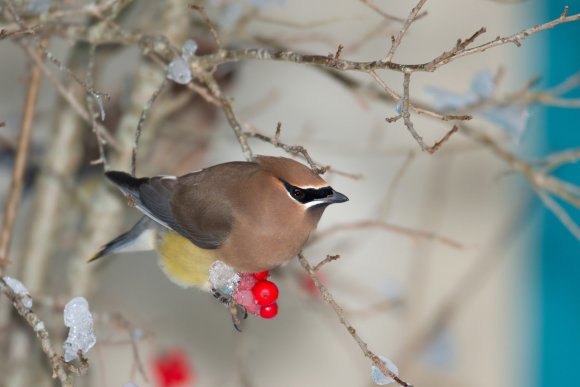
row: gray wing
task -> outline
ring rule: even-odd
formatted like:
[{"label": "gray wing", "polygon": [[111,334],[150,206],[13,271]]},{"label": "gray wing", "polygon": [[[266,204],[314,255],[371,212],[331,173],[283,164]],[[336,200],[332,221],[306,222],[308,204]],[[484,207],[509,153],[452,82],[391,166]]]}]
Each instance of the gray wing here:
[{"label": "gray wing", "polygon": [[[163,176],[148,178],[135,178],[125,172],[110,171],[105,174],[125,195],[129,194],[135,203],[135,206],[151,219],[164,226],[175,231],[188,239],[198,246],[205,249],[214,249],[219,247],[227,236],[231,225],[229,211],[224,212],[224,208],[213,206],[197,194],[188,190],[186,198],[178,200],[179,205],[175,206],[173,202],[175,194],[178,189],[178,179],[172,176]],[[193,205],[190,209],[187,204]],[[185,204],[185,209],[180,206]],[[187,176],[195,176],[195,173]],[[178,209],[178,213],[173,212]]]},{"label": "gray wing", "polygon": [[[171,210],[175,220],[186,234],[199,246],[206,246],[206,248],[217,248],[229,236],[234,220],[232,206],[232,200],[239,197],[240,190],[244,189],[248,180],[258,171],[259,167],[255,162],[230,162],[211,167],[204,170],[177,178],[174,194],[170,202]],[[244,206],[243,202],[238,202],[238,206]]]}]

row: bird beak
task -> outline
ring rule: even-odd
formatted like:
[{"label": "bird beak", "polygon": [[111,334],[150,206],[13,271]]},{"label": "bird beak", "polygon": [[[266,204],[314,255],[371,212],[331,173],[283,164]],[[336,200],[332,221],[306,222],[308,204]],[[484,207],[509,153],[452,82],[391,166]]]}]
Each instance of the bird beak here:
[{"label": "bird beak", "polygon": [[333,190],[332,194],[323,199],[324,202],[329,204],[345,202],[349,200],[347,196],[339,192]]}]

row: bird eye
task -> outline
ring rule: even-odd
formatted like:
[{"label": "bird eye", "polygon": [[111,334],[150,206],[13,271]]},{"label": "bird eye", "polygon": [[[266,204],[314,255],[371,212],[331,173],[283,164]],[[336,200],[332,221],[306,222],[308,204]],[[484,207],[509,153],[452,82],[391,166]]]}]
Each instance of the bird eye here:
[{"label": "bird eye", "polygon": [[293,188],[291,193],[294,198],[299,200],[304,198],[305,194],[304,191],[298,188]]}]

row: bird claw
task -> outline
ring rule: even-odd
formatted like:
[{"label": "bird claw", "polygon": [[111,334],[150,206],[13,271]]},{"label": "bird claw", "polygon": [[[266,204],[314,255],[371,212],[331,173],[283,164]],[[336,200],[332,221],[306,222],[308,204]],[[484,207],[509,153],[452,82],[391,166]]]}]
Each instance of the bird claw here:
[{"label": "bird claw", "polygon": [[241,305],[236,303],[230,295],[226,294],[221,291],[217,289],[212,289],[212,294],[214,297],[216,299],[225,306],[228,307],[231,315],[232,321],[234,327],[238,332],[242,332],[241,328],[241,324],[243,320],[247,319],[248,313],[245,307]]},{"label": "bird claw", "polygon": [[246,308],[238,304],[234,304],[230,306],[230,311],[234,328],[239,332],[242,332],[241,327],[241,325],[242,321],[246,319],[248,315]]},{"label": "bird claw", "polygon": [[212,294],[215,299],[216,299],[221,303],[226,306],[231,306],[233,300],[231,296],[226,294],[221,291],[216,289],[212,289]]}]

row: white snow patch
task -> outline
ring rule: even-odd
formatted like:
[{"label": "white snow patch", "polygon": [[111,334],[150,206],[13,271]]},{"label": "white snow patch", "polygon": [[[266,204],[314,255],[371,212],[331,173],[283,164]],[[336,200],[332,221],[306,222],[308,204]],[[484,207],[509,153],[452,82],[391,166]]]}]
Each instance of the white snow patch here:
[{"label": "white snow patch", "polygon": [[28,290],[19,280],[6,276],[2,278],[11,289],[20,299],[21,303],[28,309],[32,308],[33,303],[32,298]]},{"label": "white snow patch", "polygon": [[[371,368],[371,377],[374,383],[378,385],[384,385],[389,384],[395,382],[394,379],[389,376],[384,375],[381,371],[377,366],[373,364]],[[399,372],[398,368],[392,361],[387,358],[383,356],[379,355],[379,357],[383,362],[389,371],[398,376]]]},{"label": "white snow patch", "polygon": [[82,297],[75,297],[66,304],[64,311],[64,325],[70,328],[68,336],[63,346],[64,350],[64,356],[66,363],[78,358],[79,349],[84,355],[93,347],[96,342],[96,338],[93,327],[93,318],[89,310],[89,305],[86,299]]}]

